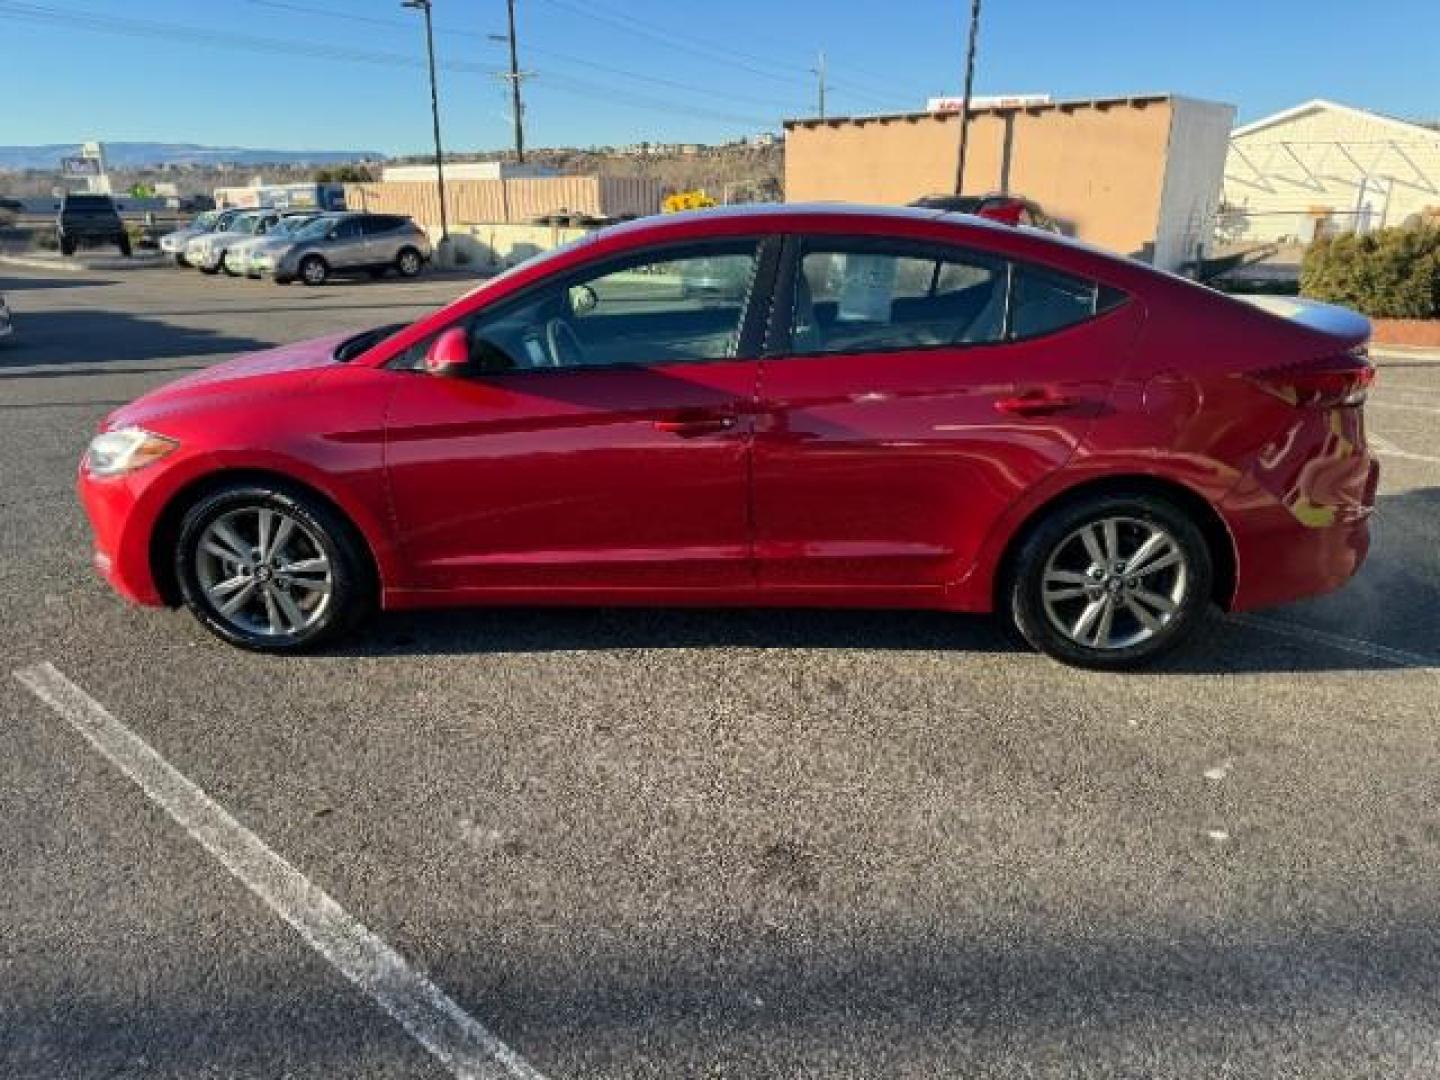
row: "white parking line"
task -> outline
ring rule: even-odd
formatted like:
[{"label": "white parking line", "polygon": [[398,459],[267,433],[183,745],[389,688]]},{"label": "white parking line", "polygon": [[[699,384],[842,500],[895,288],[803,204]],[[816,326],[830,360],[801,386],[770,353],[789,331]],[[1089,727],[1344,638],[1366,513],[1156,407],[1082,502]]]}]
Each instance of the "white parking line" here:
[{"label": "white parking line", "polygon": [[1374,450],[1382,455],[1402,459],[1433,464],[1440,464],[1440,456],[1420,454],[1408,451],[1402,449],[1386,438],[1371,433],[1368,437],[1369,442]]},{"label": "white parking line", "polygon": [[1440,407],[1435,407],[1416,404],[1374,400],[1367,401],[1367,408],[1377,408],[1420,413],[1431,415],[1440,415]]},{"label": "white parking line", "polygon": [[1394,665],[1398,667],[1425,669],[1440,675],[1440,658],[1397,649],[1360,639],[1353,638],[1261,616],[1242,614],[1229,615],[1230,621],[1246,626],[1336,649]]},{"label": "white parking line", "polygon": [[13,672],[18,680],[73,727],[232,874],[296,930],[310,946],[378,1004],[456,1076],[468,1080],[545,1080],[536,1070],[325,893],[241,824],[101,705],[47,662]]}]

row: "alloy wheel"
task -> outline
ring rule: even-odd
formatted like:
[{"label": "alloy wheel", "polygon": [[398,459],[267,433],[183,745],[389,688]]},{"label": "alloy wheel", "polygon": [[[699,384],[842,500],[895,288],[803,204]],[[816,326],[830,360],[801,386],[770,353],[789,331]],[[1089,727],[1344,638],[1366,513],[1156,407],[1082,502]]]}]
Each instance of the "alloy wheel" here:
[{"label": "alloy wheel", "polygon": [[295,517],[273,507],[251,506],[234,509],[216,518],[204,530],[195,549],[195,577],[217,616],[240,632],[278,639],[299,637],[327,616],[334,584],[332,564],[317,536]]},{"label": "alloy wheel", "polygon": [[1041,597],[1045,613],[1054,628],[1075,644],[1095,650],[1122,650],[1147,642],[1163,632],[1175,618],[1185,600],[1191,577],[1184,549],[1171,533],[1155,522],[1129,517],[1114,516],[1093,520],[1074,530],[1054,548],[1044,566]]}]

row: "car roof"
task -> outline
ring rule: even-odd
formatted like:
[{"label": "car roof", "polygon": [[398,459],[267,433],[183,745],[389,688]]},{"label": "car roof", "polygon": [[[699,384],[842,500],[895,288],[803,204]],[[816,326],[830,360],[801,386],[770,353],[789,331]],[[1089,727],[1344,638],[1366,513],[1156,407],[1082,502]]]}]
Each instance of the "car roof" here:
[{"label": "car roof", "polygon": [[681,241],[712,236],[744,234],[748,225],[758,232],[808,232],[845,233],[853,226],[857,232],[964,243],[972,241],[1001,256],[1020,258],[1034,258],[1063,270],[1092,275],[1123,287],[1158,273],[1151,268],[1128,257],[1072,238],[1039,229],[1009,225],[984,217],[935,208],[834,202],[749,204],[654,215],[609,226],[591,235],[606,248],[620,249],[652,242]]}]

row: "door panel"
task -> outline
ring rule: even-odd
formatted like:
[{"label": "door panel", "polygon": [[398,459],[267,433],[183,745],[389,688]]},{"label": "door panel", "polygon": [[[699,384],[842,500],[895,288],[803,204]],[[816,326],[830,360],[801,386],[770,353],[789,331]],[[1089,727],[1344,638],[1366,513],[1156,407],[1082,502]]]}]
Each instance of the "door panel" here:
[{"label": "door panel", "polygon": [[420,579],[432,588],[621,590],[752,589],[747,487],[757,361],[739,360],[710,363],[524,372],[469,379],[444,379],[403,372],[388,422],[387,462],[401,542]]},{"label": "door panel", "polygon": [[[780,355],[763,359],[754,456],[755,546],[760,587],[773,592],[841,587],[887,589],[942,588],[968,573],[991,524],[1028,487],[1065,464],[1104,412],[1142,316],[1133,302],[1032,340],[1008,340],[1006,302],[998,309],[976,303],[974,275],[956,274],[957,286],[931,310],[900,292],[909,272],[876,271],[873,261],[862,268],[867,279],[838,283],[827,300],[823,279],[807,285],[788,275],[777,301],[777,318],[790,319],[797,297],[804,310],[795,315],[795,347],[817,352],[833,340],[848,351],[822,355]],[[1063,317],[1064,296],[1050,297],[1046,306],[1026,309],[1030,322]],[[847,306],[865,316],[831,333],[837,310]],[[1001,297],[1020,295],[1019,287],[1007,277],[995,283]],[[876,313],[875,282],[895,285]],[[902,346],[891,351],[870,351],[887,334]],[[938,336],[961,344],[928,344]]]}]

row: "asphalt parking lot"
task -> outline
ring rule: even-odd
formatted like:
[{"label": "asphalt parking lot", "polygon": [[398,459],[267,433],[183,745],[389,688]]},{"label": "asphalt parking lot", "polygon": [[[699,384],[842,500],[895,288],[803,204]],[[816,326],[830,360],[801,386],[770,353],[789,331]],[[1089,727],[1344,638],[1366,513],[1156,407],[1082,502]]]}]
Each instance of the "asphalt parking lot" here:
[{"label": "asphalt parking lot", "polygon": [[1368,415],[1384,467],[1373,557],[1349,589],[1316,602],[1216,623],[1205,640],[1158,671],[1122,677],[1077,673],[1017,649],[987,620],[917,613],[510,611],[388,616],[336,652],[299,659],[260,658],[220,645],[184,614],[127,608],[95,577],[72,481],[78,454],[104,412],[170,377],[262,346],[410,318],[470,287],[458,279],[281,287],[172,270],[52,275],[0,267],[19,333],[0,345],[0,823],[0,1074],[9,1077],[688,1077],[1435,1076],[1440,1059],[1440,354],[1384,355]]}]

